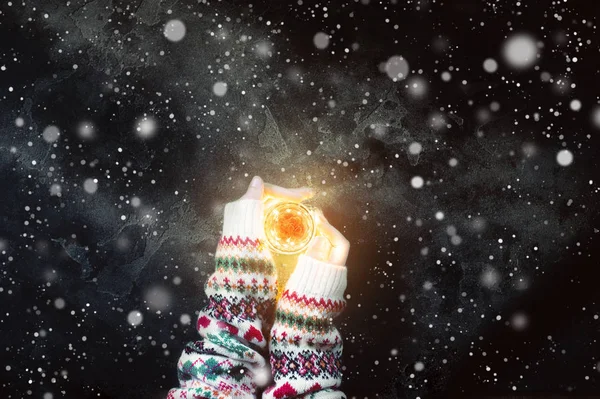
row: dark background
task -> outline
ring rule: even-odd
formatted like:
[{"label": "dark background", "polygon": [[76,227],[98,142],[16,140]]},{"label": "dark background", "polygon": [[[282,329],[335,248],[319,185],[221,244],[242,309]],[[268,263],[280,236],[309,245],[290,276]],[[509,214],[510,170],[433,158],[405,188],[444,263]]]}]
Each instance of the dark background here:
[{"label": "dark background", "polygon": [[[598,5],[596,1],[377,1],[221,2],[186,0],[140,0],[46,1],[16,0],[0,5],[0,390],[2,398],[163,398],[176,383],[176,362],[185,343],[197,337],[194,327],[197,311],[206,303],[202,286],[214,267],[214,252],[220,233],[224,204],[241,196],[253,175],[286,187],[313,186],[321,194],[313,201],[351,242],[346,310],[336,322],[344,338],[344,391],[349,398],[421,398],[524,394],[600,395],[598,195],[599,93]],[[515,69],[503,56],[503,43],[521,32],[534,38],[540,57],[526,69]],[[393,55],[403,56],[411,69],[406,79],[394,82],[381,66]],[[187,26],[184,39],[173,43],[162,34],[166,23],[176,18]],[[144,115],[156,123],[155,133],[146,138],[135,130]],[[312,41],[318,31],[331,34],[328,48],[318,49]],[[556,158],[562,148],[574,154],[572,164],[561,167]],[[497,61],[498,70],[488,74],[482,65],[489,57]],[[212,92],[215,82],[228,83],[224,97]],[[43,136],[48,126],[57,126],[60,136]],[[414,175],[425,179],[422,189],[410,185]],[[422,145],[419,155],[409,151],[412,142]],[[569,106],[575,98],[583,104],[577,112]]]}]

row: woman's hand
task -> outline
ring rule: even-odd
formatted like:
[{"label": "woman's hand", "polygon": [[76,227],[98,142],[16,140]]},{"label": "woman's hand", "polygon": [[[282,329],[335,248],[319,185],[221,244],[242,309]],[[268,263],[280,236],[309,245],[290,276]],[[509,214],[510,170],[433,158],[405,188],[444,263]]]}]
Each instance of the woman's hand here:
[{"label": "woman's hand", "polygon": [[223,234],[229,236],[238,237],[236,236],[249,237],[253,239],[259,238],[265,241],[264,216],[267,201],[276,199],[295,202],[299,202],[314,196],[314,191],[310,188],[306,187],[290,189],[266,183],[258,176],[254,176],[245,194],[237,200],[230,202],[225,205],[224,215]]},{"label": "woman's hand", "polygon": [[317,216],[317,231],[321,233],[312,239],[306,251],[306,255],[322,261],[337,265],[345,266],[349,251],[350,245],[349,241],[334,227],[330,224],[321,212]]},{"label": "woman's hand", "polygon": [[241,200],[248,199],[261,200],[265,201],[271,198],[296,202],[301,202],[314,196],[314,190],[308,187],[294,188],[291,189],[282,187],[268,183],[264,183],[262,179],[258,176],[254,176],[249,186],[247,192],[239,199]]}]

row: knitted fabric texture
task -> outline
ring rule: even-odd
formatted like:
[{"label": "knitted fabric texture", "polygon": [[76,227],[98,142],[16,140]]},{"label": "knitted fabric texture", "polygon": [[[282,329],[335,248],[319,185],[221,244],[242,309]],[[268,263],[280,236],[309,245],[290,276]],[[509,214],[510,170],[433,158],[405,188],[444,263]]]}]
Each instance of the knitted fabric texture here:
[{"label": "knitted fabric texture", "polygon": [[265,243],[263,218],[264,206],[262,201],[246,199],[228,203],[225,207],[223,231],[215,253],[215,270],[203,286],[209,302],[200,312],[196,326],[200,339],[187,343],[177,363],[177,373],[180,386],[169,391],[166,399],[311,398],[316,399],[347,398],[339,389],[342,380],[341,365],[342,339],[331,320],[345,308],[343,296],[346,285],[346,267],[333,265],[301,254],[294,270],[277,302],[277,276],[275,262]]}]

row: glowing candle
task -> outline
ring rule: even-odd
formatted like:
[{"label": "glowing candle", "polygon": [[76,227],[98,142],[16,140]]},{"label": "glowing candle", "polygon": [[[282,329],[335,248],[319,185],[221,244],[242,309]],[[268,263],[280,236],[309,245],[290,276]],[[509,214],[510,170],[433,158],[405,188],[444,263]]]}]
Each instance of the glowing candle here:
[{"label": "glowing candle", "polygon": [[295,254],[304,250],[316,233],[315,210],[311,207],[300,203],[283,201],[275,201],[266,208],[265,215],[265,230],[266,240],[271,249],[282,254]]}]

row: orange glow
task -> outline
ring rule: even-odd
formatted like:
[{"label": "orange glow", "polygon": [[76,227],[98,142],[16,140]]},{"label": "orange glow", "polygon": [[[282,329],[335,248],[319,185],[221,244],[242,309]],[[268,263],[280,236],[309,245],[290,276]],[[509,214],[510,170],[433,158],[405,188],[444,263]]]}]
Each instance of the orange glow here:
[{"label": "orange glow", "polygon": [[280,236],[284,239],[290,239],[295,241],[303,238],[306,233],[307,227],[304,219],[299,215],[292,212],[285,212],[284,214],[280,215],[277,221],[277,225],[275,227],[278,231]]},{"label": "orange glow", "polygon": [[315,234],[316,224],[310,208],[299,203],[280,201],[275,201],[272,205],[267,208],[265,213],[265,232],[268,243],[273,250],[279,253],[286,254],[293,254],[298,253],[305,249]]}]

